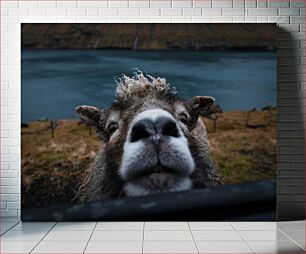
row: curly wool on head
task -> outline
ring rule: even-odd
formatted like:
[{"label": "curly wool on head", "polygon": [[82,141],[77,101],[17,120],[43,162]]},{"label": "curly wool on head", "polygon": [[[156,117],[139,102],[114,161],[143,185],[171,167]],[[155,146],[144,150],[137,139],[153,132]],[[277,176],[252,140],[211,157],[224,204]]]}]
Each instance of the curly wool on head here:
[{"label": "curly wool on head", "polygon": [[120,78],[117,79],[116,97],[116,101],[125,101],[133,97],[142,97],[147,95],[158,96],[168,96],[177,97],[177,93],[175,88],[170,86],[167,82],[165,78],[155,77],[148,75],[144,74],[140,70],[131,77],[124,75]]}]

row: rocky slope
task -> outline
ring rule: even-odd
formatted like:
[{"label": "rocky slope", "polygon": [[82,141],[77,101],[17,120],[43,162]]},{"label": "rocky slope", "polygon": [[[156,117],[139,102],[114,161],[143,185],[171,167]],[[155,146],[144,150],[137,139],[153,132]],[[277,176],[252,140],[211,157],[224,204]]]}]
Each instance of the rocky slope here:
[{"label": "rocky slope", "polygon": [[276,49],[276,26],[273,24],[22,24],[22,49],[103,49],[107,48],[116,49],[139,49],[143,50],[174,49],[193,49],[197,50],[204,49],[249,49],[272,50]]}]

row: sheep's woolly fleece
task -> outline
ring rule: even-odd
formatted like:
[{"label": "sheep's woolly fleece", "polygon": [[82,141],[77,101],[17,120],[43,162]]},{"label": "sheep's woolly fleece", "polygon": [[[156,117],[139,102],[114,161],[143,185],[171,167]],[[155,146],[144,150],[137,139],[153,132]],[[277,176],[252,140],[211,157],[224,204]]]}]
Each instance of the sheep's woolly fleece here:
[{"label": "sheep's woolly fleece", "polygon": [[175,88],[170,86],[167,82],[165,78],[155,77],[148,75],[143,74],[140,70],[131,77],[124,75],[120,78],[117,79],[116,98],[118,101],[127,100],[133,96],[141,97],[149,94],[157,96],[164,94],[173,95],[171,96],[176,96],[177,93]]}]

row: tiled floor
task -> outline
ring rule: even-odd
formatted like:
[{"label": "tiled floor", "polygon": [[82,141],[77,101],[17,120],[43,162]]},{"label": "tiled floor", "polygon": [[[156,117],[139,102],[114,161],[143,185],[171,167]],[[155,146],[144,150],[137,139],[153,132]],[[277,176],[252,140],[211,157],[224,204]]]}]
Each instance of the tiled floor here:
[{"label": "tiled floor", "polygon": [[174,222],[91,222],[69,223],[22,223],[15,219],[1,219],[1,253],[125,253],[247,253],[305,253],[305,221],[285,222]]}]

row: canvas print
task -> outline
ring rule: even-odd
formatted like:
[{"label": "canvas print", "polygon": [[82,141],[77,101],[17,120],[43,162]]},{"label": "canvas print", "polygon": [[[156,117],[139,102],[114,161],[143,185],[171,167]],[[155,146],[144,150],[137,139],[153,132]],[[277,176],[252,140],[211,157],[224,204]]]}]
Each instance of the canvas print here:
[{"label": "canvas print", "polygon": [[[21,94],[22,112],[22,210],[40,211],[67,211],[67,207],[77,207],[86,213],[92,213],[92,204],[99,204],[102,210],[107,206],[121,218],[125,218],[124,207],[135,207],[151,200],[152,205],[140,207],[145,213],[154,211],[154,202],[167,199],[174,212],[186,197],[192,197],[191,207],[198,205],[205,210],[211,203],[208,197],[198,196],[209,191],[219,205],[226,207],[226,196],[233,191],[233,199],[242,201],[250,190],[249,199],[256,198],[264,193],[265,183],[276,177],[276,144],[277,140],[276,123],[276,29],[274,24],[22,24],[22,90]],[[164,204],[155,215],[162,220],[167,209]],[[102,213],[94,215],[100,218],[109,218]],[[62,215],[62,220],[68,220],[72,217]]]}]

